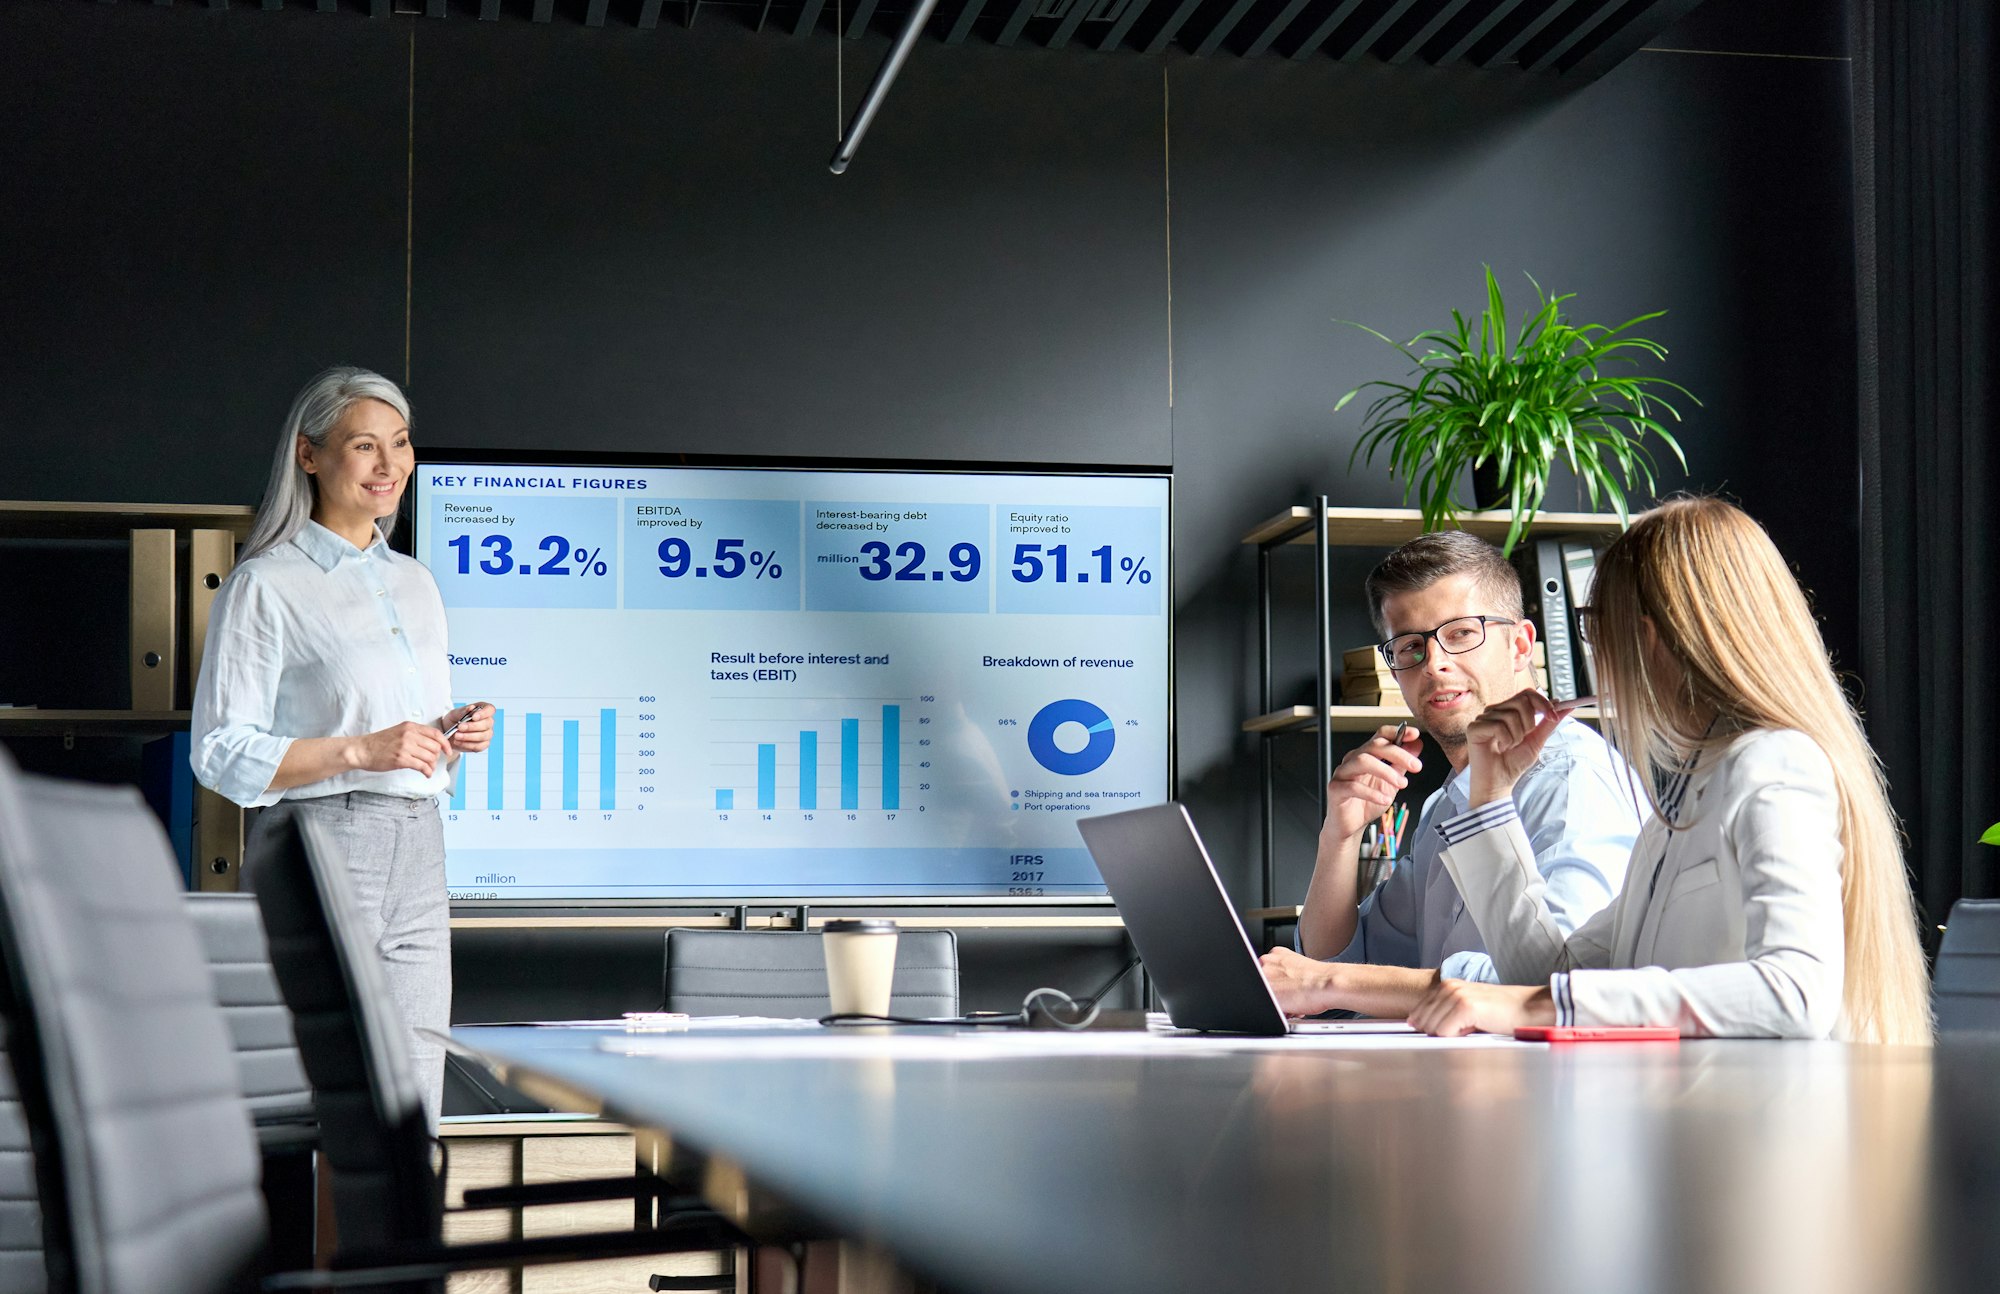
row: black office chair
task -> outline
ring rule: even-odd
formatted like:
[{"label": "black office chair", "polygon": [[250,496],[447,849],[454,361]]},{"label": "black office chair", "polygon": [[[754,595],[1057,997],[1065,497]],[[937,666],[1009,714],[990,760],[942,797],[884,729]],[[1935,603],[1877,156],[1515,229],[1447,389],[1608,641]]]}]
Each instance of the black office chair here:
[{"label": "black office chair", "polygon": [[43,1215],[44,1277],[50,1290],[83,1294],[212,1294],[249,1287],[260,1264],[265,1236],[256,1142],[238,1091],[236,1069],[195,935],[180,906],[169,844],[135,791],[23,778],[0,753],[0,999],[24,1115],[33,1139],[35,1186]]},{"label": "black office chair", "polygon": [[12,1061],[5,1051],[4,1027],[0,1027],[0,1290],[8,1294],[43,1294],[47,1287],[41,1235],[42,1221],[28,1121],[14,1078]]},{"label": "black office chair", "polygon": [[1933,995],[1937,1026],[1940,1032],[2000,1032],[2000,900],[1961,899],[1952,905],[1933,974]]},{"label": "black office chair", "polygon": [[234,1051],[240,1091],[251,1112],[261,1152],[263,1189],[270,1221],[272,1258],[279,1266],[304,1267],[312,1264],[318,1213],[313,1158],[319,1138],[311,1091],[296,1044],[291,1016],[276,983],[257,903],[250,894],[190,892],[184,896],[184,908],[194,924],[208,966],[216,1003],[221,1010]]},{"label": "black office chair", "polygon": [[[693,1015],[738,1015],[816,1019],[831,1012],[821,933],[814,932],[679,930],[666,932],[663,1009]],[[917,1018],[956,1016],[959,1011],[959,972],[955,934],[948,930],[902,930],[898,938],[889,1014]]]},{"label": "black office chair", "polygon": [[[362,931],[338,840],[313,821],[295,821],[264,837],[256,886],[278,983],[290,1008],[322,1130],[324,1157],[331,1166],[338,1247],[330,1263],[337,1273],[349,1267],[394,1268],[432,1282],[451,1271],[618,1256],[716,1250],[747,1242],[742,1232],[708,1210],[670,1208],[653,1229],[446,1246],[441,1245],[442,1192],[420,1098],[410,1067],[403,1025],[390,998],[372,941]],[[484,1208],[666,1195],[664,1185],[641,1177],[467,1191],[467,1206]],[[277,1288],[313,1284],[305,1276],[270,1281]]]}]

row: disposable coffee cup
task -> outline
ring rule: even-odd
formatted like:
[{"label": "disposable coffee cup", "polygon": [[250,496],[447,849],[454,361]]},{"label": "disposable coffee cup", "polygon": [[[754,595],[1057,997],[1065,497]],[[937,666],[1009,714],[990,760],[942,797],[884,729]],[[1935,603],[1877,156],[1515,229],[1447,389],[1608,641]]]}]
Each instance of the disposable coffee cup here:
[{"label": "disposable coffee cup", "polygon": [[823,945],[832,1011],[836,1015],[888,1015],[890,1002],[898,931],[894,921],[884,918],[832,919],[823,926]]}]

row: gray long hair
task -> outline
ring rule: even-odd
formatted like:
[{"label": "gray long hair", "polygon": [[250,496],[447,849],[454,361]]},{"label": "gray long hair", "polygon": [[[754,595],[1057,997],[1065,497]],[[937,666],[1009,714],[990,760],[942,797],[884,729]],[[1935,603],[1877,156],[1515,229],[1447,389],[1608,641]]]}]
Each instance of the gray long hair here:
[{"label": "gray long hair", "polygon": [[[406,397],[394,382],[372,371],[350,366],[334,366],[313,377],[299,392],[286,419],[267,486],[247,540],[238,556],[239,564],[292,539],[308,521],[316,495],[312,479],[298,463],[296,444],[301,435],[315,448],[323,448],[329,434],[353,404],[369,398],[391,406],[408,422],[411,415]],[[396,518],[393,514],[375,523],[385,542],[391,536]]]}]

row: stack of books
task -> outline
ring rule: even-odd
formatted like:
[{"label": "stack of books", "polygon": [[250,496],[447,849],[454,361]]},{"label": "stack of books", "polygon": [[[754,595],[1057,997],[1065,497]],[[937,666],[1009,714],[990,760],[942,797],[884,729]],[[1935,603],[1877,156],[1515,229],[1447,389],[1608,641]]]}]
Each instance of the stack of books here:
[{"label": "stack of books", "polygon": [[[1346,650],[1342,655],[1343,670],[1340,688],[1340,705],[1379,707],[1399,715],[1411,714],[1397,683],[1395,673],[1391,671],[1374,645]],[[1533,648],[1538,688],[1547,694],[1549,686],[1545,644],[1537,640]]]}]

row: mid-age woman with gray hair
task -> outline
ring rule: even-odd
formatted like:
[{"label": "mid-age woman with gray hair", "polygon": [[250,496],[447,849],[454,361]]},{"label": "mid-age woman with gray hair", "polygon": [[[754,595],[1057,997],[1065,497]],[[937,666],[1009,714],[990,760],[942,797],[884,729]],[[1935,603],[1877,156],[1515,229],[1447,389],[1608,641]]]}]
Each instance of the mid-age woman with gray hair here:
[{"label": "mid-age woman with gray hair", "polygon": [[201,783],[242,806],[262,808],[247,847],[245,878],[253,888],[263,843],[292,815],[315,815],[341,838],[363,918],[371,924],[392,992],[409,1028],[427,1115],[435,1129],[441,1097],[443,1052],[423,1031],[448,1028],[451,989],[443,842],[436,796],[448,786],[457,755],[486,749],[491,737],[491,707],[452,707],[444,609],[436,584],[425,566],[390,549],[387,541],[414,461],[407,400],[394,382],[363,369],[336,366],[314,377],[296,397],[285,423],[267,491],[239,560],[214,602],[192,716],[192,765]]}]

